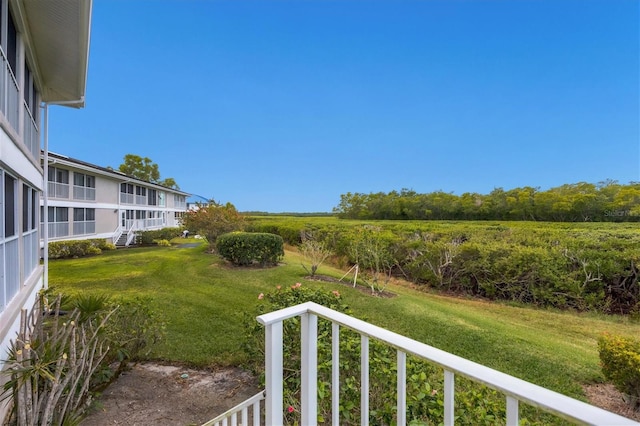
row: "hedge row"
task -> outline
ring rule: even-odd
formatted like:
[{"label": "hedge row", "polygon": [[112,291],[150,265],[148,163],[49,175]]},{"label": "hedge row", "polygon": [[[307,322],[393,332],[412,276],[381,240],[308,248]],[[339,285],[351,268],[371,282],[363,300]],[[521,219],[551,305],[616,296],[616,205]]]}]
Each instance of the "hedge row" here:
[{"label": "hedge row", "polygon": [[217,251],[222,257],[236,265],[246,266],[258,262],[261,266],[276,265],[284,255],[283,240],[280,236],[268,233],[255,233],[233,232],[219,236],[216,241],[216,247]]},{"label": "hedge row", "polygon": [[75,240],[51,242],[48,245],[48,256],[50,259],[69,258],[81,257],[91,255],[96,255],[101,254],[103,250],[113,250],[117,247],[105,239],[90,239],[88,240]]},{"label": "hedge row", "polygon": [[182,230],[178,227],[169,227],[157,230],[141,231],[136,234],[136,245],[150,245],[157,244],[156,241],[161,240],[170,240],[181,235]]},{"label": "hedge row", "polygon": [[607,379],[611,381],[619,391],[623,393],[628,402],[635,408],[640,408],[640,340],[635,340],[621,336],[609,335],[604,335],[599,340],[598,344],[600,357],[603,373]]},{"label": "hedge row", "polygon": [[394,273],[422,285],[448,292],[562,308],[582,310],[595,310],[610,313],[640,312],[640,235],[636,229],[619,224],[574,226],[566,224],[532,223],[448,222],[376,222],[304,219],[268,218],[263,220],[253,218],[248,229],[259,232],[269,231],[281,235],[288,244],[299,244],[301,231],[311,230],[316,237],[324,241],[338,259],[345,264],[356,262],[351,249],[359,231],[367,223],[374,223],[380,230],[377,235],[391,259]]}]

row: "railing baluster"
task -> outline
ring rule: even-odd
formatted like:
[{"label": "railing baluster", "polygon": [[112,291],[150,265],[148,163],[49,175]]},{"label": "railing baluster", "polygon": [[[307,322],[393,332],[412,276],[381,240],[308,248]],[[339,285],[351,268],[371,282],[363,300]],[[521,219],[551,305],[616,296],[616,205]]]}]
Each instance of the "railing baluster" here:
[{"label": "railing baluster", "polygon": [[228,419],[226,418],[222,420],[222,426],[228,426]]},{"label": "railing baluster", "polygon": [[283,425],[283,325],[282,320],[266,326],[265,334],[265,343],[266,399],[265,406],[266,418],[265,420],[268,425]]},{"label": "railing baluster", "polygon": [[332,426],[339,426],[339,405],[340,389],[339,385],[340,373],[339,369],[340,337],[340,327],[338,323],[332,323],[332,385],[331,389],[332,395]]},{"label": "railing baluster", "polygon": [[317,423],[317,338],[317,324],[318,316],[308,313],[301,315],[301,349],[302,355],[301,364],[301,418],[302,424],[312,426]]},{"label": "railing baluster", "polygon": [[406,353],[399,350],[397,352],[397,426],[406,426]]},{"label": "railing baluster", "polygon": [[237,426],[237,413],[233,413],[231,416],[231,426]]},{"label": "railing baluster", "polygon": [[361,426],[367,426],[369,423],[369,338],[365,335],[361,335]]},{"label": "railing baluster", "polygon": [[454,426],[454,412],[455,390],[455,377],[453,372],[444,369],[444,426]]},{"label": "railing baluster", "polygon": [[519,422],[519,403],[517,399],[511,396],[506,395],[506,426],[518,426]]},{"label": "railing baluster", "polygon": [[248,426],[248,407],[244,407],[241,412],[241,425],[244,426]]},{"label": "railing baluster", "polygon": [[[260,426],[261,421],[260,414],[260,401],[258,401],[253,404],[253,426]],[[247,426],[248,426],[248,422],[247,421]]]}]

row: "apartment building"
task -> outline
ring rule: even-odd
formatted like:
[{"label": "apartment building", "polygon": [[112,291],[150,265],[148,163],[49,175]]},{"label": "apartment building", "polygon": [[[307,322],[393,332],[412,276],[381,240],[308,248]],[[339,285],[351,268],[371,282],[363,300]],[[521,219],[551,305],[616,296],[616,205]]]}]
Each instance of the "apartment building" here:
[{"label": "apartment building", "polygon": [[[38,292],[44,285],[44,269],[40,262],[39,201],[43,192],[44,172],[40,162],[41,134],[45,134],[42,117],[46,115],[50,104],[78,108],[84,107],[90,35],[92,0],[53,0],[41,1],[19,0],[0,0],[0,215],[2,222],[0,229],[0,369],[6,356],[11,340],[15,338],[19,327],[21,309],[33,307]],[[0,403],[0,421],[6,416],[6,405]]]},{"label": "apartment building", "polygon": [[[116,245],[127,246],[133,243],[136,232],[178,226],[187,208],[186,200],[188,193],[131,177],[115,170],[99,166],[59,154],[48,152],[48,188],[47,213],[48,241],[72,240],[98,238],[108,239]],[[44,224],[44,199],[41,205],[42,226]]]}]

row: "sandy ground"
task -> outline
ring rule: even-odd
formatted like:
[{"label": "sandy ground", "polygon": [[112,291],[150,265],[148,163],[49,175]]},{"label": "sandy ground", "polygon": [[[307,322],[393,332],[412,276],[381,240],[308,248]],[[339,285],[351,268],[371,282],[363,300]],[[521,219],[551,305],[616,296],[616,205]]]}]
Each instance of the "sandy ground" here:
[{"label": "sandy ground", "polygon": [[226,368],[213,371],[195,370],[178,367],[147,363],[137,365],[123,374],[105,390],[96,402],[96,410],[81,422],[81,426],[124,425],[130,426],[143,425],[165,425],[169,426],[200,425],[259,392],[255,378],[245,371],[235,368]]}]

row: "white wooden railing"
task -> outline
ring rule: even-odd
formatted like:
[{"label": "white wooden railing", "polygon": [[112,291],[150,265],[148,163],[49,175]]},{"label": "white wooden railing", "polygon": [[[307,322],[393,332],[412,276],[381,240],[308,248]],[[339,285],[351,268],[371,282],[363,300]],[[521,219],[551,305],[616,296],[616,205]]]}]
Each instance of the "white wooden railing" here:
[{"label": "white wooden railing", "polygon": [[135,220],[130,227],[127,232],[127,238],[124,246],[128,246],[133,242],[134,238],[135,240],[136,232],[139,228],[138,220]]},{"label": "white wooden railing", "polygon": [[[202,426],[239,426],[237,425],[247,426],[251,425],[256,426],[261,426],[261,401],[265,401],[265,391],[262,391],[217,417],[203,424]],[[252,411],[248,411],[250,407]]]},{"label": "white wooden railing", "polygon": [[122,226],[118,225],[114,231],[111,238],[112,239],[112,243],[115,245],[120,238],[123,233],[123,229]]},{"label": "white wooden railing", "polygon": [[[454,425],[455,375],[462,376],[501,392],[506,398],[506,425],[519,425],[519,402],[532,405],[566,420],[580,424],[607,425],[639,425],[631,420],[457,356],[311,302],[309,302],[256,317],[258,321],[265,326],[265,357],[266,379],[265,419],[263,425],[282,425],[284,420],[283,387],[283,321],[297,316],[301,317],[301,397],[300,406],[301,424],[307,426],[317,424],[317,322],[320,317],[332,322],[332,425],[339,425],[339,350],[340,328],[344,327],[361,334],[361,425],[369,425],[369,340],[374,339],[387,344],[397,349],[397,425],[406,425],[406,355],[409,354],[436,364],[444,369],[444,425]],[[206,425],[221,424],[226,426],[228,420],[235,421],[232,416],[239,411],[233,409]]]}]

